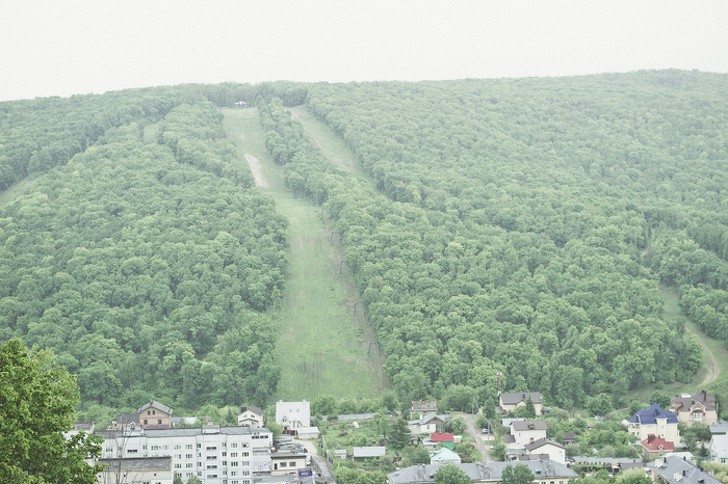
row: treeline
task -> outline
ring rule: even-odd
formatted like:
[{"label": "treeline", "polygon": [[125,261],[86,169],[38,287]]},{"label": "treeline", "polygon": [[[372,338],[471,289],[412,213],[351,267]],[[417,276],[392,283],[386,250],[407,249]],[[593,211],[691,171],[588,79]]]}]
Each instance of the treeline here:
[{"label": "treeline", "polygon": [[[456,214],[459,219],[473,223],[499,226],[510,231],[544,234],[558,246],[580,239],[623,254],[653,270],[664,284],[679,286],[682,307],[707,333],[728,343],[725,304],[728,279],[726,198],[728,146],[724,134],[728,125],[728,106],[721,93],[725,75],[664,71],[550,80],[534,79],[437,83],[329,86],[311,91],[310,108],[344,137],[383,191],[396,200],[409,201],[428,209]],[[606,208],[617,212],[599,220],[593,216]],[[710,295],[704,298],[688,297],[698,289]]]},{"label": "treeline", "polygon": [[125,125],[132,122],[153,123],[165,116],[174,108],[185,103],[192,103],[205,99],[218,106],[232,107],[235,102],[242,101],[253,107],[257,99],[282,98],[287,105],[297,105],[304,102],[307,90],[301,83],[281,82],[268,82],[255,85],[248,84],[226,83],[211,85],[192,84],[172,87],[156,87],[111,92],[101,95],[78,95],[67,98],[56,97],[6,102],[0,102],[0,192],[25,178],[29,174],[45,172],[53,167],[66,163],[74,155],[83,151],[103,135],[108,129]]},{"label": "treeline", "polygon": [[269,310],[277,306],[284,284],[286,223],[275,211],[272,201],[252,188],[250,177],[222,135],[220,112],[206,101],[172,107],[161,122],[150,126],[145,115],[136,122],[108,129],[92,145],[34,180],[25,193],[0,208],[0,341],[19,335],[27,344],[54,349],[58,362],[77,375],[85,415],[103,415],[111,408],[133,408],[153,398],[181,408],[195,409],[204,404],[267,403],[275,391],[280,371],[271,358],[279,323]]},{"label": "treeline", "polygon": [[[279,103],[269,103],[260,109],[271,152],[286,167],[288,184],[324,204],[333,216],[369,315],[386,356],[385,368],[402,399],[459,395],[463,386],[473,388],[480,403],[495,398],[495,373],[504,372],[506,389],[541,391],[551,403],[566,407],[584,406],[589,395],[608,393],[621,405],[628,389],[656,383],[690,380],[702,363],[698,346],[683,336],[683,329],[662,319],[663,302],[657,286],[664,271],[656,265],[658,246],[672,232],[687,233],[696,216],[717,221],[728,179],[724,163],[727,151],[722,135],[728,127],[728,106],[719,94],[725,78],[695,73],[662,72],[582,78],[404,83],[360,83],[311,86],[306,105],[345,139],[376,183],[378,194],[332,167],[313,149]],[[701,262],[688,264],[695,273],[689,284],[709,284],[722,276],[714,254],[702,248]],[[718,269],[700,272],[699,266],[706,261]]]}]

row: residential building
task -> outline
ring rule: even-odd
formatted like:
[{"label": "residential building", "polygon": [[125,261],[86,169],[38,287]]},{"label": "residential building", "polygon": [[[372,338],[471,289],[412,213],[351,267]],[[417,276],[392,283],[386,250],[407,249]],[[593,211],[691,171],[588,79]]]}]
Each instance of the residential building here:
[{"label": "residential building", "polygon": [[416,435],[421,434],[430,434],[444,431],[445,422],[449,419],[449,415],[438,415],[434,413],[429,413],[422,415],[419,419],[413,420],[408,422],[411,433]]},{"label": "residential building", "polygon": [[557,442],[546,438],[542,438],[524,445],[525,453],[529,455],[547,455],[550,460],[566,465],[566,456],[565,447]]},{"label": "residential building", "polygon": [[171,457],[173,472],[181,476],[184,483],[194,475],[207,484],[252,484],[253,474],[269,473],[271,468],[270,450],[272,445],[272,433],[266,428],[255,429],[246,427],[223,427],[210,426],[199,428],[139,429],[131,431],[107,431],[100,433],[104,438],[102,449],[102,458]]},{"label": "residential building", "polygon": [[723,464],[728,463],[728,435],[722,434],[724,435],[713,435],[708,448],[711,461]]},{"label": "residential building", "polygon": [[672,400],[671,411],[678,417],[679,421],[689,426],[696,422],[708,425],[714,424],[718,419],[718,412],[717,403],[715,395],[709,395],[704,389],[694,394],[683,394],[677,397]]},{"label": "residential building", "polygon": [[646,439],[651,435],[661,437],[666,440],[673,442],[676,447],[680,446],[680,436],[678,428],[678,417],[673,413],[665,410],[657,404],[654,403],[649,406],[635,413],[627,424],[628,431],[634,435],[641,441]]},{"label": "residential building", "polygon": [[276,404],[276,423],[282,426],[286,433],[298,428],[311,426],[310,413],[310,403],[305,400],[301,402],[290,402],[278,401]]},{"label": "residential building", "polygon": [[650,472],[653,482],[661,482],[671,484],[720,484],[720,481],[701,470],[696,466],[688,461],[675,456],[661,457],[652,462],[648,463],[647,467]]},{"label": "residential building", "polygon": [[293,474],[298,475],[298,471],[308,467],[308,454],[299,452],[294,453],[288,452],[279,452],[271,454],[271,476],[277,476]]},{"label": "residential building", "polygon": [[563,441],[564,445],[569,445],[576,444],[577,442],[577,437],[575,433],[573,432],[564,432],[563,435]]},{"label": "residential building", "polygon": [[521,407],[525,407],[529,399],[530,399],[534,407],[535,415],[538,416],[542,415],[543,407],[540,393],[536,392],[506,392],[499,395],[499,412],[504,413],[512,412]]},{"label": "residential building", "polygon": [[154,400],[151,401],[141,406],[137,412],[138,416],[137,421],[142,428],[157,429],[166,429],[171,428],[171,418],[173,411],[171,408],[161,403]]},{"label": "residential building", "polygon": [[430,437],[430,441],[435,444],[450,449],[454,449],[455,441],[456,440],[454,434],[450,433],[433,433]]},{"label": "residential building", "polygon": [[120,482],[129,483],[173,484],[174,476],[171,457],[167,456],[165,457],[149,457],[121,458],[99,459],[98,463],[104,467],[103,471],[97,474],[97,478],[96,482],[99,484],[116,484]]},{"label": "residential building", "polygon": [[542,420],[526,420],[524,421],[515,421],[511,423],[510,433],[514,438],[517,445],[523,447],[527,444],[534,442],[540,439],[546,439],[547,423]]},{"label": "residential building", "polygon": [[430,464],[434,465],[451,463],[458,464],[462,462],[460,457],[457,453],[450,449],[444,447],[439,449],[435,452],[431,454],[430,459]]},{"label": "residential building", "polygon": [[649,435],[647,439],[640,441],[644,453],[651,457],[655,457],[667,452],[674,452],[676,444],[661,437],[653,435]]},{"label": "residential building", "polygon": [[[502,482],[502,473],[505,468],[519,464],[527,466],[534,476],[533,484],[568,484],[569,480],[579,478],[578,474],[566,466],[549,460],[530,461],[519,462],[487,462],[452,464],[461,469],[470,479],[472,483],[497,483]],[[435,484],[435,475],[440,466],[449,464],[436,464],[424,465],[420,464],[401,469],[388,475],[388,484]]]},{"label": "residential building", "polygon": [[238,416],[238,425],[241,426],[255,428],[261,428],[264,426],[263,415],[263,410],[257,407],[253,406],[249,406],[247,407],[241,407],[240,412]]}]

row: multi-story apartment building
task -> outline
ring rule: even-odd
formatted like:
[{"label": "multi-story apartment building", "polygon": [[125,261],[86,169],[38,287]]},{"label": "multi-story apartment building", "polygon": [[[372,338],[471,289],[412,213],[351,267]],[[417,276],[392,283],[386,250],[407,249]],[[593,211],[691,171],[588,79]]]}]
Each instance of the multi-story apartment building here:
[{"label": "multi-story apartment building", "polygon": [[271,466],[270,450],[273,442],[273,435],[268,429],[262,428],[209,426],[200,428],[144,429],[121,431],[107,431],[101,432],[104,438],[102,458],[155,457],[171,456],[173,472],[185,482],[194,475],[207,484],[252,484],[254,475],[260,473],[269,473]]}]

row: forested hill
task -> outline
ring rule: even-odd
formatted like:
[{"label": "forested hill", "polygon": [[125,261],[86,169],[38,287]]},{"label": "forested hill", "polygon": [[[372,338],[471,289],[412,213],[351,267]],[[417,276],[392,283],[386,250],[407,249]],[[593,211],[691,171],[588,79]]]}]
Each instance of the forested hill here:
[{"label": "forested hill", "polygon": [[[63,99],[42,99],[1,104],[3,130],[0,140],[7,183],[23,179],[27,173],[35,174],[16,192],[13,186],[0,196],[0,340],[20,335],[27,343],[54,349],[59,362],[77,375],[86,416],[107,416],[110,409],[137,408],[140,402],[157,399],[182,408],[196,409],[205,404],[267,403],[276,390],[279,371],[271,356],[280,322],[269,313],[279,302],[285,275],[286,222],[275,211],[272,201],[255,190],[246,162],[238,159],[234,147],[225,137],[220,110],[208,101],[216,89],[189,86]],[[248,85],[236,89],[252,92]]]},{"label": "forested hill", "polygon": [[[574,408],[603,393],[622,405],[629,389],[692,379],[701,364],[700,349],[675,321],[664,319],[659,284],[678,287],[682,309],[709,334],[728,343],[728,117],[727,76],[694,72],[662,71],[571,78],[329,84],[194,85],[0,103],[0,340],[20,335],[27,343],[53,348],[61,363],[77,374],[87,416],[153,399],[191,410],[205,404],[267,404],[275,393],[279,370],[271,354],[280,322],[273,314],[285,282],[286,224],[270,201],[252,186],[250,174],[225,137],[218,108],[242,100],[259,109],[269,151],[285,167],[287,187],[324,205],[335,222],[365,307],[386,356],[385,368],[401,402],[429,396],[491,405],[496,393],[496,373],[503,372],[505,389],[541,391],[548,404]],[[315,148],[285,106],[303,105],[338,133],[355,153],[369,180],[341,170]]]},{"label": "forested hill", "polygon": [[503,371],[508,389],[541,391],[554,404],[569,407],[583,405],[590,396],[607,393],[621,403],[628,390],[654,383],[689,381],[701,364],[699,350],[673,322],[664,321],[658,283],[679,286],[682,306],[707,332],[728,342],[726,315],[727,255],[728,119],[727,76],[669,71],[572,78],[401,83],[359,83],[312,86],[306,106],[344,138],[376,184],[376,193],[323,161],[279,105],[271,102],[262,112],[272,154],[289,169],[289,185],[324,203],[334,216],[371,319],[378,331],[390,377],[404,399],[430,395],[483,400],[494,399],[496,372]]}]

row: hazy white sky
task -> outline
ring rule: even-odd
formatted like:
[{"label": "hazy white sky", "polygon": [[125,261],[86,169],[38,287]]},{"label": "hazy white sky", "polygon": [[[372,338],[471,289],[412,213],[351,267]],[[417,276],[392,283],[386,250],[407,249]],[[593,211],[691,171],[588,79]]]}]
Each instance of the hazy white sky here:
[{"label": "hazy white sky", "polygon": [[550,76],[670,68],[728,72],[728,0],[351,0],[0,0],[0,100],[106,91],[131,87],[199,82],[287,80],[316,81],[455,79],[469,77],[503,77]]}]

